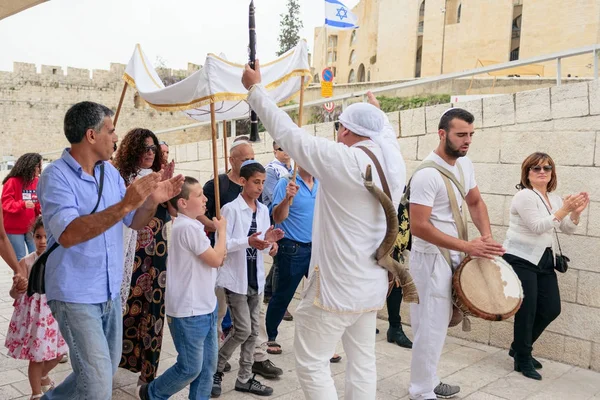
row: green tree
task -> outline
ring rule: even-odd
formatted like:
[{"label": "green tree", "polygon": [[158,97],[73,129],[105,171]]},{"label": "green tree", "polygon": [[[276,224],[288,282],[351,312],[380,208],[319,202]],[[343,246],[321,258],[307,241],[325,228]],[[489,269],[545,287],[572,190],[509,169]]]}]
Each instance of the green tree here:
[{"label": "green tree", "polygon": [[279,50],[276,55],[279,56],[297,45],[300,39],[299,32],[303,27],[303,23],[299,16],[300,6],[298,0],[287,0],[287,12],[280,15],[281,17],[280,23],[279,46]]}]

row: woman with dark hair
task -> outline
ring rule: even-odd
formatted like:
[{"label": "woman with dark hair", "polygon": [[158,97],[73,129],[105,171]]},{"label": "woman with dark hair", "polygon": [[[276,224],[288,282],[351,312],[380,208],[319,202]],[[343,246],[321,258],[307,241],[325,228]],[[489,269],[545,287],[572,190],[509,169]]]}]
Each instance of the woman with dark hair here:
[{"label": "woman with dark hair", "polygon": [[556,230],[572,235],[577,227],[581,214],[590,202],[589,194],[584,192],[566,196],[564,200],[554,192],[557,186],[557,176],[555,163],[547,153],[536,152],[527,157],[522,164],[521,173],[521,180],[517,187],[519,191],[514,197],[511,204],[509,225],[504,244],[506,251],[503,257],[512,267],[521,280],[524,296],[523,303],[515,316],[514,329],[514,337],[509,354],[514,357],[514,369],[529,378],[541,380],[542,376],[535,369],[542,369],[542,364],[532,356],[533,345],[549,324],[560,315],[561,308],[559,288],[555,271],[556,261]]},{"label": "woman with dark hair", "polygon": [[[124,244],[125,257],[124,274],[121,296],[124,305],[123,316],[123,353],[119,367],[141,373],[139,383],[149,383],[156,377],[162,342],[165,313],[164,300],[166,277],[167,246],[166,225],[170,218],[166,205],[159,205],[155,215],[145,228],[137,232],[137,239],[130,237]],[[163,162],[158,139],[151,130],[136,128],[127,133],[120,144],[113,165],[118,169],[126,184],[130,185],[136,178],[144,176],[149,173],[162,171]],[[167,179],[174,173],[168,165],[163,172],[163,179]],[[135,244],[135,251],[127,242]]]},{"label": "woman with dark hair", "polygon": [[2,208],[4,216],[4,227],[15,252],[18,262],[29,253],[35,252],[35,245],[29,229],[36,217],[42,214],[36,191],[38,180],[42,166],[42,156],[37,153],[26,153],[20,157],[3,181],[2,196]]}]

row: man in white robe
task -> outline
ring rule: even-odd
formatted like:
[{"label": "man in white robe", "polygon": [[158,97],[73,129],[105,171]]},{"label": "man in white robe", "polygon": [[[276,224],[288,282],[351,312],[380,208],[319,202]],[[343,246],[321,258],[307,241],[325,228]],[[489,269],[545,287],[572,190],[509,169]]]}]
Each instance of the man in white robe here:
[{"label": "man in white robe", "polygon": [[241,81],[249,91],[248,102],[273,138],[300,165],[321,182],[314,211],[312,250],[308,281],[300,304],[295,314],[296,332],[294,346],[297,376],[307,399],[326,400],[338,399],[330,369],[329,360],[341,338],[349,362],[346,369],[345,400],[368,400],[376,398],[376,368],[375,347],[376,313],[384,306],[387,290],[387,271],[375,263],[374,253],[385,237],[386,221],[382,205],[364,188],[362,176],[368,165],[372,165],[374,183],[381,188],[381,182],[373,162],[359,146],[367,147],[380,162],[391,191],[393,204],[397,207],[401,198],[406,178],[405,166],[395,132],[373,95],[369,94],[369,104],[361,103],[350,105],[339,118],[338,143],[319,137],[313,136],[295,124],[286,113],[280,110],[261,85],[260,69],[257,61],[256,72],[247,66]]}]

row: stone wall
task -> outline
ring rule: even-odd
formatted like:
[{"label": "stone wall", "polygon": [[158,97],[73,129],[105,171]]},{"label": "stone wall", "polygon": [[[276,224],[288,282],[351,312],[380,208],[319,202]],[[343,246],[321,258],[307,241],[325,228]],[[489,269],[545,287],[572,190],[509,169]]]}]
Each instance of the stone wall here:
[{"label": "stone wall", "polygon": [[[454,105],[471,111],[476,117],[476,133],[469,155],[475,166],[478,185],[487,204],[495,238],[502,242],[507,228],[510,203],[520,176],[520,164],[526,156],[535,151],[547,151],[556,161],[559,181],[557,192],[562,195],[579,191],[590,191],[592,203],[582,216],[578,232],[574,236],[559,235],[565,253],[572,259],[571,267],[566,274],[559,274],[562,304],[562,314],[544,333],[535,348],[536,355],[600,371],[600,220],[600,150],[595,149],[599,134],[596,127],[600,125],[600,86],[595,82],[574,84],[523,92]],[[389,114],[390,119],[399,131],[399,140],[409,173],[437,146],[437,124],[441,114],[450,104],[403,111]],[[211,147],[209,141],[176,146],[171,150],[176,158],[179,171],[205,181],[212,176]],[[474,341],[507,348],[512,340],[512,319],[505,322],[488,322],[474,318],[472,333],[463,333],[459,327],[450,330],[451,335]],[[254,145],[257,159],[265,164],[273,158],[270,137],[263,135],[263,142]],[[304,127],[311,134],[332,138],[333,132],[331,122]],[[402,310],[403,322],[410,324],[410,318],[407,305],[403,303]],[[220,142],[218,157],[222,157],[222,146]],[[379,315],[385,319],[387,315],[384,309]],[[471,225],[471,238],[477,234]]]}]

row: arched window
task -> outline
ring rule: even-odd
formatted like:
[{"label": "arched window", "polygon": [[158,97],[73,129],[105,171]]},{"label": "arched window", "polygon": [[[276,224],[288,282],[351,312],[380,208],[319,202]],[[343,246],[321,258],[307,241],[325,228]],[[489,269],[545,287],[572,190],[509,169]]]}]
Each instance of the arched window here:
[{"label": "arched window", "polygon": [[358,82],[365,82],[365,69],[364,64],[360,64],[358,71]]},{"label": "arched window", "polygon": [[416,55],[415,75],[415,78],[417,78],[421,77],[421,73],[422,55],[422,46],[418,48]]},{"label": "arched window", "polygon": [[423,17],[425,13],[425,0],[421,3],[421,4],[419,12],[420,17]]},{"label": "arched window", "polygon": [[424,29],[424,21],[420,21],[418,24],[418,29],[417,34],[419,35],[423,35]]},{"label": "arched window", "polygon": [[356,52],[353,50],[352,49],[349,59],[349,65],[352,65],[356,60]]},{"label": "arched window", "polygon": [[313,83],[320,83],[320,77],[318,73],[314,75],[313,79]]},{"label": "arched window", "polygon": [[348,83],[354,83],[356,81],[356,77],[354,69],[351,69],[351,70],[348,77]]},{"label": "arched window", "polygon": [[460,23],[461,22],[461,18],[462,4],[459,4],[457,12],[457,23]]},{"label": "arched window", "polygon": [[357,36],[357,30],[353,30],[351,35],[351,39],[350,44],[352,45],[356,42]]}]

